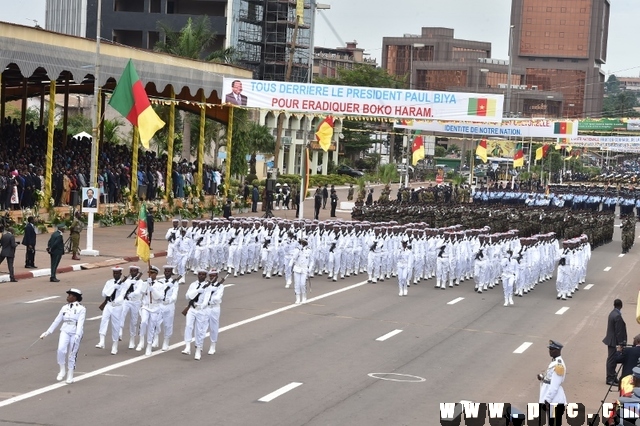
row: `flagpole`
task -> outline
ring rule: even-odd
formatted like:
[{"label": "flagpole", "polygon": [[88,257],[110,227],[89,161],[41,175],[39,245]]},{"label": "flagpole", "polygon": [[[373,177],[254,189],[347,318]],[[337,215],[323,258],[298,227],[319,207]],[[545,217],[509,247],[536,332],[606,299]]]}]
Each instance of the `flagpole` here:
[{"label": "flagpole", "polygon": [[303,131],[303,143],[301,147],[300,160],[300,169],[301,183],[299,191],[299,210],[298,219],[303,220],[304,216],[303,212],[304,210],[303,206],[306,195],[305,191],[306,183],[305,185],[306,167],[306,153],[305,151],[308,140],[309,125],[305,124]]},{"label": "flagpole", "polygon": [[[98,116],[99,112],[98,105],[100,89],[100,63],[99,65],[100,51],[101,19],[101,12],[102,0],[98,0],[97,3],[96,43],[96,47],[94,69],[94,96],[91,113],[92,117],[92,137],[90,167],[90,186],[97,188],[97,148],[99,141],[99,123]],[[99,251],[93,249],[93,236],[94,212],[88,212],[88,219],[86,237],[86,250],[81,250],[80,254],[84,255],[99,256]]]}]

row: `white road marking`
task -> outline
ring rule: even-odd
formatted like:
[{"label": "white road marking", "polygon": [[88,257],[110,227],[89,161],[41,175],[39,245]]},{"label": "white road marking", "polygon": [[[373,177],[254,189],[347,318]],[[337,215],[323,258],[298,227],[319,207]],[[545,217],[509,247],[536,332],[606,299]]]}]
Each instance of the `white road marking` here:
[{"label": "white road marking", "polygon": [[554,314],[558,315],[562,315],[570,309],[569,307],[564,307],[560,309]]},{"label": "white road marking", "polygon": [[224,284],[224,286],[225,288],[233,286],[235,286],[235,284]]},{"label": "white road marking", "polygon": [[617,257],[621,258],[625,256],[625,254],[623,253],[621,254]]},{"label": "white road marking", "polygon": [[589,284],[585,286],[584,289],[584,290],[588,290],[592,288],[595,285],[593,284]]},{"label": "white road marking", "polygon": [[415,383],[424,382],[427,380],[422,377],[413,375],[396,373],[369,373],[368,376],[376,379],[388,381],[399,382],[404,382]]},{"label": "white road marking", "polygon": [[402,332],[404,330],[397,329],[395,330],[390,332],[376,339],[376,341],[384,341]]},{"label": "white road marking", "polygon": [[[142,355],[117,363],[104,367],[89,373],[74,377],[74,382],[78,382],[107,373],[122,367],[128,366],[161,354],[167,353],[170,351],[184,346],[184,342],[180,342],[169,346],[169,351],[155,351],[149,356]],[[54,384],[22,394],[15,397],[0,401],[0,408],[25,400],[68,385],[64,382],[59,382]],[[223,332],[289,310],[302,306],[297,304],[291,304],[269,312],[220,328],[218,332]],[[363,286],[368,284],[366,280],[362,282],[308,299],[308,302],[312,302]],[[205,337],[209,335],[207,332]]]},{"label": "white road marking", "polygon": [[531,342],[525,342],[517,348],[513,353],[518,354],[520,354],[527,350],[533,343]]},{"label": "white road marking", "polygon": [[295,382],[293,382],[263,397],[258,400],[260,402],[269,402],[278,397],[302,385],[304,383]]},{"label": "white road marking", "polygon": [[604,267],[604,272],[607,272],[611,270],[613,268],[609,266],[605,268]]},{"label": "white road marking", "polygon": [[81,271],[83,266],[84,266],[87,264],[85,263],[81,264],[77,264],[71,265],[73,269],[73,271]]},{"label": "white road marking", "polygon": [[26,304],[30,304],[39,302],[54,299],[61,297],[59,296],[49,296],[51,297],[47,297],[30,301],[24,302]]},{"label": "white road marking", "polygon": [[88,318],[86,318],[86,321],[92,321],[97,320],[102,318],[102,315],[99,315],[99,316]]},{"label": "white road marking", "polygon": [[452,305],[457,303],[465,299],[463,297],[459,297],[447,303],[448,305]]}]

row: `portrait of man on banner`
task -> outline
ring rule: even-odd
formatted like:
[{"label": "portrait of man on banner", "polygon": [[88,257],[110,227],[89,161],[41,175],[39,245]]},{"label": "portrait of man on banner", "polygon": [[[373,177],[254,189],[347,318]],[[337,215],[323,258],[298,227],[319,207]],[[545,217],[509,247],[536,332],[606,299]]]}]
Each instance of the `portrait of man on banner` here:
[{"label": "portrait of man on banner", "polygon": [[96,196],[99,192],[98,193],[98,188],[88,187],[90,188],[82,188],[82,212],[87,213],[91,212],[96,213],[98,212],[98,204],[99,202]]},{"label": "portrait of man on banner", "polygon": [[231,87],[232,91],[225,96],[225,103],[240,106],[247,106],[247,96],[242,94],[243,86],[241,80],[233,80]]}]

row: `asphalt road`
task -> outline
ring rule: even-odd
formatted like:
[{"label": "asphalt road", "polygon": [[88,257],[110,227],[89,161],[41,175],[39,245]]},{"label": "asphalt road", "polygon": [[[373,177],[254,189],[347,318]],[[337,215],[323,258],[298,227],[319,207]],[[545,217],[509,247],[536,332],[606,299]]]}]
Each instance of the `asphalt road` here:
[{"label": "asphalt road", "polygon": [[[324,277],[313,278],[309,304],[295,306],[293,289],[284,289],[284,278],[265,280],[255,274],[228,279],[222,306],[221,329],[216,354],[198,361],[181,353],[184,318],[179,312],[184,304],[185,285],[181,287],[171,350],[147,357],[126,348],[127,330],[117,356],[94,347],[98,340],[100,291],[111,270],[97,269],[61,275],[62,284],[49,284],[47,277],[2,284],[0,291],[0,424],[69,425],[158,424],[287,425],[438,425],[440,402],[509,402],[522,409],[529,402],[537,402],[539,386],[535,377],[550,361],[546,347],[549,338],[563,343],[567,374],[564,387],[570,401],[584,403],[588,412],[595,412],[608,387],[605,383],[606,348],[601,342],[605,333],[607,316],[616,297],[621,297],[630,340],[640,329],[633,319],[637,300],[638,246],[620,258],[619,227],[614,242],[594,250],[585,285],[571,300],[557,301],[553,281],[542,283],[531,293],[515,300],[515,307],[503,307],[502,288],[476,295],[469,280],[447,291],[435,290],[433,279],[410,287],[408,297],[398,297],[396,279],[368,285],[363,274],[333,283]],[[65,298],[64,288],[79,287],[84,293],[88,319],[78,358],[76,382],[70,385],[55,381],[57,333],[41,341],[37,339],[55,317]],[[394,331],[385,340],[376,340]],[[271,394],[287,386],[280,394]]]}]

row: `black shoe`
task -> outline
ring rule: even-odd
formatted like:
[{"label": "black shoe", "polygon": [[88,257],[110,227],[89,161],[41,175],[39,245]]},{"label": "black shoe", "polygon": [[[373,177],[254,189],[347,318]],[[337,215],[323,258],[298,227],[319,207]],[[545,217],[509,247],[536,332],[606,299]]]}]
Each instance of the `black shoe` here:
[{"label": "black shoe", "polygon": [[60,280],[56,278],[52,277],[51,279],[50,277],[50,282],[60,282]]},{"label": "black shoe", "polygon": [[18,282],[18,280],[14,278],[10,279],[10,282]]},{"label": "black shoe", "polygon": [[607,380],[606,384],[612,386],[617,386],[619,385],[619,381],[616,379],[614,380]]}]

